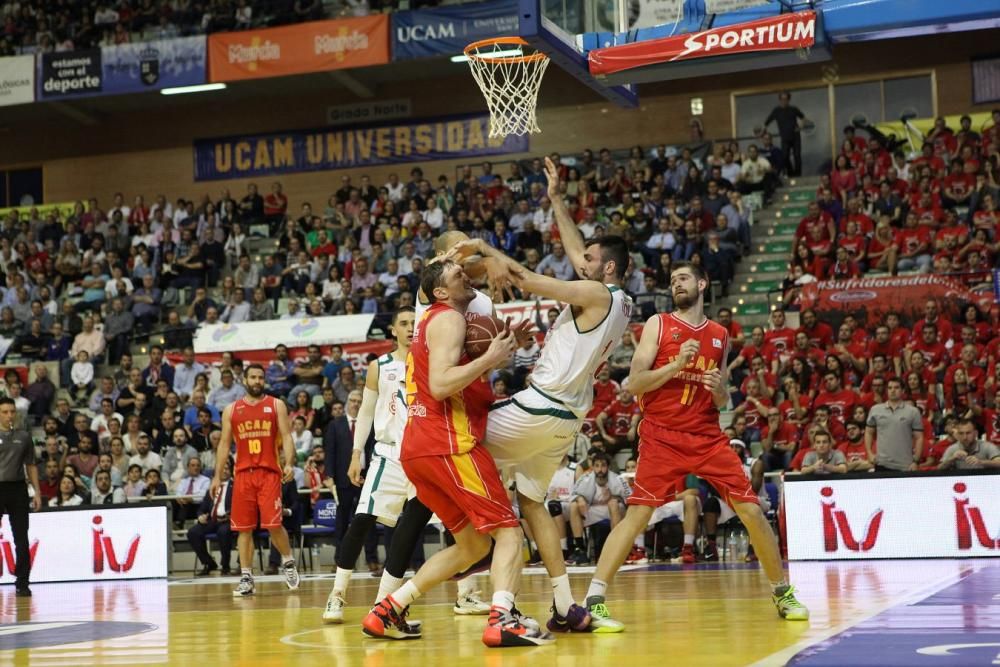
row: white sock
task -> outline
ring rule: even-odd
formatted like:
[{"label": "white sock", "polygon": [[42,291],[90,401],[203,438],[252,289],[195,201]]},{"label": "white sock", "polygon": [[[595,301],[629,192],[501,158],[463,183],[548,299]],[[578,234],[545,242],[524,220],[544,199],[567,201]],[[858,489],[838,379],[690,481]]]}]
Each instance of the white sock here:
[{"label": "white sock", "polygon": [[502,608],[509,611],[514,608],[515,594],[508,591],[495,591],[492,598],[492,606]]},{"label": "white sock", "polygon": [[346,593],[353,570],[338,567],[336,571],[335,580],[333,588],[334,592],[339,593],[343,596]]},{"label": "white sock", "polygon": [[458,593],[457,598],[462,599],[476,590],[474,575],[469,575],[457,581]]},{"label": "white sock", "polygon": [[586,596],[588,600],[592,597],[605,597],[608,583],[597,579],[593,579],[588,589]]},{"label": "white sock", "polygon": [[380,582],[379,588],[375,602],[376,604],[387,596],[401,587],[403,580],[401,577],[396,577],[389,574],[387,570],[384,570]]},{"label": "white sock", "polygon": [[252,568],[241,568],[241,575],[247,575],[252,577]]},{"label": "white sock", "polygon": [[282,556],[282,567],[288,566],[289,564],[294,565],[295,561],[294,555]]},{"label": "white sock", "polygon": [[684,545],[694,545],[695,537],[693,534],[684,534]]},{"label": "white sock", "polygon": [[560,541],[560,545],[562,550],[567,550],[567,538],[561,538]]},{"label": "white sock", "polygon": [[645,549],[645,533],[641,533],[635,540],[634,543],[637,547]]},{"label": "white sock", "polygon": [[389,600],[398,613],[400,612],[421,596],[421,593],[412,580],[408,580],[400,589],[390,595]]},{"label": "white sock", "polygon": [[564,617],[568,612],[569,608],[575,603],[571,589],[568,574],[564,573],[563,575],[551,578],[551,582],[553,590],[554,603],[557,613]]}]

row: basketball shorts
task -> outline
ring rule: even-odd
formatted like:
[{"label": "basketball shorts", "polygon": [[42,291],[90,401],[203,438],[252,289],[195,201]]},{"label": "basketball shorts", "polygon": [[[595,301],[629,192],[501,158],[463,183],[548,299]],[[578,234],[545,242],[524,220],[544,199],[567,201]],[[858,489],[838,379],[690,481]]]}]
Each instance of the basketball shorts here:
[{"label": "basketball shorts", "polygon": [[380,523],[390,527],[394,527],[406,501],[415,495],[415,491],[405,474],[399,460],[376,455],[373,459],[364,482],[355,514],[365,514],[374,515]]},{"label": "basketball shorts", "polygon": [[720,432],[717,436],[705,436],[663,428],[644,419],[640,424],[637,468],[633,491],[627,500],[628,504],[658,507],[674,499],[677,491],[677,480],[688,474],[694,474],[705,480],[715,488],[726,503],[745,502],[759,504],[759,500],[753,491],[738,457],[729,446],[729,438]]},{"label": "basketball shorts", "polygon": [[563,458],[575,443],[582,420],[564,406],[530,386],[511,397],[493,404],[490,409],[485,438],[485,446],[494,459],[506,485],[516,485],[517,491],[532,500],[541,503],[545,500],[547,489]]},{"label": "basketball shorts", "polygon": [[276,528],[282,526],[281,473],[266,468],[251,468],[235,472],[232,501],[232,508],[230,520],[232,530],[239,532],[256,530],[258,526],[262,529]]},{"label": "basketball shorts", "polygon": [[462,529],[469,523],[479,532],[488,533],[497,528],[520,526],[492,457],[483,446],[475,446],[468,453],[452,455],[433,455],[408,459],[403,462],[403,470],[415,488],[417,498],[439,518],[446,529],[454,533]]},{"label": "basketball shorts", "polygon": [[[650,528],[667,519],[675,518],[683,522],[684,518],[684,500],[674,500],[655,508],[646,528]],[[698,498],[697,502],[700,515],[701,502]]]}]

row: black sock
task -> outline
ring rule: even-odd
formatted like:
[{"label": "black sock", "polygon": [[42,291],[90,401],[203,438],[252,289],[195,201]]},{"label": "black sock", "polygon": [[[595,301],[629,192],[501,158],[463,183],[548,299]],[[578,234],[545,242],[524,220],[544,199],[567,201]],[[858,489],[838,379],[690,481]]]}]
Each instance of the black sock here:
[{"label": "black sock", "polygon": [[376,516],[368,514],[355,514],[350,523],[347,532],[336,550],[335,561],[338,567],[349,570],[353,570],[369,533],[376,523]]}]

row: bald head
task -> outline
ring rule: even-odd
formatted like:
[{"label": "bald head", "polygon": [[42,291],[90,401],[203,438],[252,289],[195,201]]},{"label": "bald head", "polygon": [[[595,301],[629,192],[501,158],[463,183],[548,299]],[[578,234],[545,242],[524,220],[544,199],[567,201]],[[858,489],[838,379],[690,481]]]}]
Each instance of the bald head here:
[{"label": "bald head", "polygon": [[464,232],[458,231],[448,231],[441,234],[434,242],[435,255],[441,255],[446,253],[450,248],[459,243],[470,239]]}]

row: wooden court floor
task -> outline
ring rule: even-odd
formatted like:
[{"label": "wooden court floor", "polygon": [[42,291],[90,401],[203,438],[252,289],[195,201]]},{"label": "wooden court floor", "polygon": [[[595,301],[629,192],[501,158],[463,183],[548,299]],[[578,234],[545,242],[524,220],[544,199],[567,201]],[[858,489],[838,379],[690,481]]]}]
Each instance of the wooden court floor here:
[{"label": "wooden court floor", "polygon": [[[677,665],[783,665],[808,648],[895,608],[913,602],[984,568],[998,569],[990,561],[882,561],[876,562],[792,563],[789,571],[813,617],[806,624],[780,621],[769,600],[767,584],[757,567],[738,565],[704,566],[659,565],[626,567],[618,576],[608,594],[611,612],[627,624],[626,632],[616,635],[561,635],[554,646],[525,649],[486,649],[480,641],[484,618],[452,615],[453,583],[432,592],[414,606],[412,617],[424,620],[424,639],[402,643],[364,639],[358,624],[378,586],[367,574],[352,580],[346,624],[325,627],[319,618],[332,582],[331,574],[304,575],[300,591],[290,593],[276,577],[259,578],[254,599],[232,599],[233,578],[35,585],[33,599],[16,599],[12,587],[0,587],[0,665],[128,665],[155,664],[215,667],[223,665],[306,665],[384,667],[483,665],[489,667],[615,665],[634,667]],[[540,620],[547,618],[550,586],[540,570],[528,570],[518,606]],[[582,596],[591,575],[582,568],[574,568],[571,577],[576,595]],[[845,655],[842,664],[895,664],[865,652],[870,661]],[[922,619],[924,634],[931,639],[935,629]]]}]

